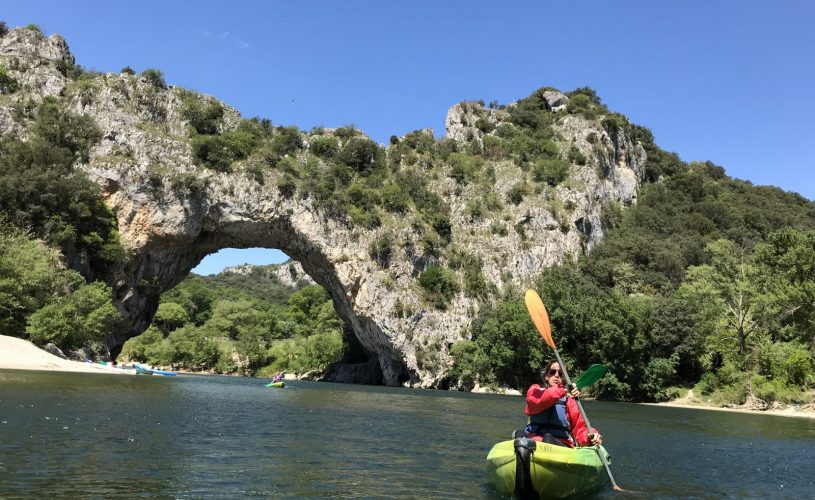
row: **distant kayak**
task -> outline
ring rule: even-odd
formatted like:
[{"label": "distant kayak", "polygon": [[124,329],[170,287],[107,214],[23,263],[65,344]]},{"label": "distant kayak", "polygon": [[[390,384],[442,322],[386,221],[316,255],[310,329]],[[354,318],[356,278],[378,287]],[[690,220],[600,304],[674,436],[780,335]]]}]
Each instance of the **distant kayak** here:
[{"label": "distant kayak", "polygon": [[136,374],[149,375],[177,376],[176,372],[172,371],[158,369],[150,366],[139,363],[133,363],[136,370]]},{"label": "distant kayak", "polygon": [[279,381],[277,382],[272,382],[265,385],[266,387],[275,388],[283,388],[285,387],[285,383],[283,381]]},{"label": "distant kayak", "polygon": [[88,361],[88,363],[95,367],[116,373],[123,374],[128,374],[133,375],[138,372],[133,368],[120,367],[104,361],[99,361],[95,362]]},{"label": "distant kayak", "polygon": [[[498,442],[487,455],[487,467],[491,481],[500,493],[506,495],[516,494],[525,498],[531,495],[549,498],[561,498],[586,495],[599,490],[608,484],[608,477],[595,447],[585,447],[571,448],[540,442],[525,438]],[[606,450],[601,445],[598,451],[608,457]]]}]

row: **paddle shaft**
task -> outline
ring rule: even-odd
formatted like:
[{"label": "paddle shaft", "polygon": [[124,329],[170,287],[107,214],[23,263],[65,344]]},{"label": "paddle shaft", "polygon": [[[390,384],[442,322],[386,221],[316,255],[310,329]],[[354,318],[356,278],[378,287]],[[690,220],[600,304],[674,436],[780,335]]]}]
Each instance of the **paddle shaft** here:
[{"label": "paddle shaft", "polygon": [[[622,489],[617,484],[613,476],[608,462],[597,445],[595,449],[604,467],[611,482],[613,489],[618,490]],[[565,380],[567,389],[572,385],[564,363],[559,355],[557,348],[552,346],[554,352]],[[589,432],[591,434],[593,429],[579,399],[575,399],[580,413]]]}]

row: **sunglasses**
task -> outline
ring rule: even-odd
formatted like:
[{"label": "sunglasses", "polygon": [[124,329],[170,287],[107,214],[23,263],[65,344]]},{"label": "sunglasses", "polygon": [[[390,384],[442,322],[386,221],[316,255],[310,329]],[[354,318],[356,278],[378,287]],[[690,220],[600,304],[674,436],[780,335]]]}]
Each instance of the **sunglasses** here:
[{"label": "sunglasses", "polygon": [[561,378],[563,377],[563,373],[561,370],[549,369],[548,372],[548,376],[553,376],[556,374],[558,374]]}]

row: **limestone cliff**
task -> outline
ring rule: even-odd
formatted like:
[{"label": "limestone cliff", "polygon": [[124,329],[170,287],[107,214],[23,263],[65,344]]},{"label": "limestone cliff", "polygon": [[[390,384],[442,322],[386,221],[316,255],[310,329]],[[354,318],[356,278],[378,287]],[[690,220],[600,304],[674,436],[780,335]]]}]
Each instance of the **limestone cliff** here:
[{"label": "limestone cliff", "polygon": [[[512,106],[492,109],[475,102],[456,104],[447,113],[445,144],[474,157],[488,182],[468,183],[452,160],[434,159],[401,147],[407,138],[395,138],[384,152],[394,172],[417,171],[430,180],[427,189],[438,196],[449,209],[449,231],[442,251],[420,243],[427,230],[414,207],[397,214],[386,214],[369,229],[336,215],[316,196],[304,189],[294,194],[281,187],[287,169],[265,167],[263,148],[221,170],[205,167],[194,152],[195,135],[189,109],[215,109],[213,135],[237,130],[242,121],[237,112],[212,98],[134,74],[86,74],[71,79],[65,69],[75,64],[65,41],[57,35],[46,37],[36,30],[15,28],[0,39],[0,66],[21,86],[18,91],[0,96],[0,134],[24,137],[31,120],[16,110],[34,107],[46,96],[57,96],[68,111],[92,117],[103,132],[103,139],[92,148],[89,162],[77,165],[101,186],[104,199],[114,212],[129,257],[113,274],[114,301],[129,325],[110,344],[116,354],[126,339],[144,332],[156,311],[160,292],[176,285],[207,255],[222,248],[276,247],[301,264],[305,273],[328,290],[340,315],[350,325],[370,361],[359,366],[338,367],[331,375],[338,380],[437,387],[450,366],[449,347],[462,338],[474,316],[499,292],[522,289],[546,267],[580,254],[603,238],[602,210],[610,204],[630,205],[635,202],[646,159],[644,149],[620,128],[611,133],[598,120],[567,112],[568,96],[552,89],[542,93],[552,124],[554,151],[549,153],[569,163],[567,180],[558,183],[532,182],[527,166],[493,149],[508,142],[499,136],[517,126],[510,119]],[[461,278],[462,270],[450,263],[461,254],[475,261],[490,293],[477,297],[460,290],[440,309],[417,282],[417,276],[433,264],[448,267]],[[282,163],[324,166],[327,162],[310,150],[320,137],[334,137],[342,147],[355,139],[327,130],[302,135],[302,146],[286,154]],[[387,236],[389,254],[385,264],[372,257],[371,247]],[[410,140],[434,139],[431,131],[414,132]]]}]

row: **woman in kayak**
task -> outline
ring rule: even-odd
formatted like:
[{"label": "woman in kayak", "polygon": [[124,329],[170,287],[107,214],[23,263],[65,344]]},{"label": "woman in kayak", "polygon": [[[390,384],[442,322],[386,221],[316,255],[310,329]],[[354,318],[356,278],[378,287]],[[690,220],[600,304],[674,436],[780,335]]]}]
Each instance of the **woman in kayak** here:
[{"label": "woman in kayak", "polygon": [[534,384],[527,390],[525,414],[530,418],[523,432],[527,437],[537,440],[571,447],[578,446],[601,445],[602,437],[595,428],[590,433],[581,415],[575,400],[581,394],[574,384],[568,394],[562,382],[563,373],[557,360],[550,360],[542,372],[544,385]]},{"label": "woman in kayak", "polygon": [[273,383],[279,382],[283,380],[284,374],[283,372],[278,372],[274,374],[273,379]]}]

